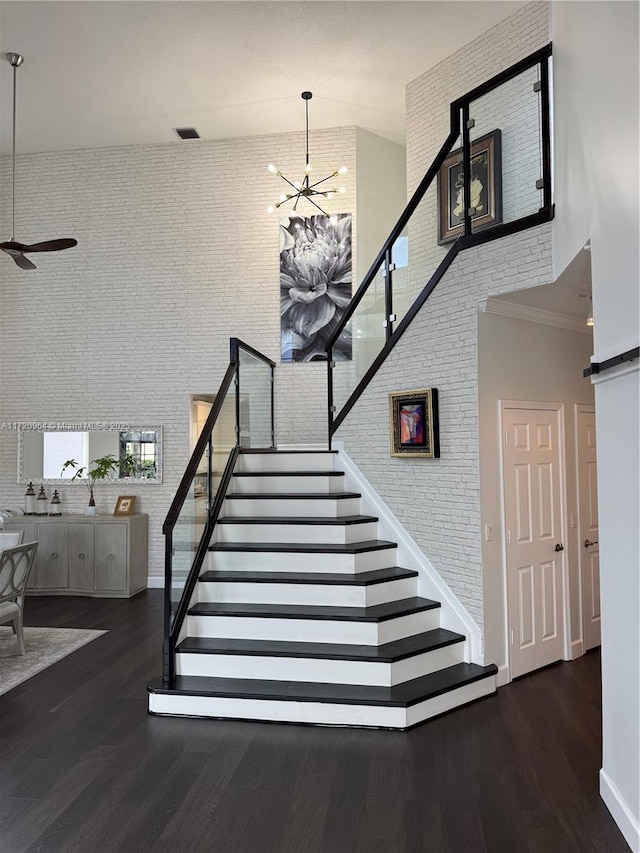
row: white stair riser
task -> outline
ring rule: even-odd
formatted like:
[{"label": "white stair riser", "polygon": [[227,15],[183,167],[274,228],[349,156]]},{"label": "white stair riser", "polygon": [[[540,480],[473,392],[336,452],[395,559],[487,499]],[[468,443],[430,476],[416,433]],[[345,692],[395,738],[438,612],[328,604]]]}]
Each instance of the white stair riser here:
[{"label": "white stair riser", "polygon": [[328,725],[365,726],[403,729],[489,694],[495,692],[495,677],[491,676],[408,708],[359,705],[345,705],[326,703],[277,700],[263,700],[153,694],[149,695],[149,709],[150,713],[234,719],[248,719]]},{"label": "white stair riser", "polygon": [[244,524],[225,523],[216,525],[216,536],[215,541],[237,543],[245,542],[260,543],[270,542],[308,544],[351,544],[377,538],[377,522],[370,522],[348,525],[334,524],[330,525],[304,524]]},{"label": "white stair riser", "polygon": [[342,553],[338,554],[316,552],[240,551],[209,551],[209,567],[214,570],[229,571],[293,571],[353,573],[397,566],[397,548],[386,548],[357,554]]},{"label": "white stair riser", "polygon": [[366,607],[416,596],[416,578],[407,578],[366,586],[331,585],[311,584],[215,582],[202,582],[198,589],[198,601],[212,603],[250,603]]},{"label": "white stair riser", "polygon": [[334,461],[336,454],[328,452],[326,453],[286,453],[240,454],[235,470],[242,473],[256,472],[260,473],[275,472],[306,471],[323,471],[334,470]]},{"label": "white stair riser", "polygon": [[462,662],[463,643],[459,643],[392,663],[365,661],[354,661],[319,659],[194,653],[178,653],[176,657],[177,674],[185,675],[232,678],[295,681],[389,687]]},{"label": "white stair riser", "polygon": [[488,676],[480,680],[440,695],[424,702],[411,706],[407,709],[406,726],[412,726],[432,717],[436,716],[496,692],[496,681],[495,676]]},{"label": "white stair riser", "polygon": [[303,493],[321,493],[338,492],[344,490],[344,475],[336,476],[324,476],[319,474],[306,476],[289,476],[285,475],[269,476],[234,476],[231,485],[231,493],[247,494],[260,493],[270,494]]},{"label": "white stair riser", "polygon": [[360,497],[339,499],[330,498],[310,499],[299,498],[287,499],[271,499],[267,498],[233,499],[226,500],[224,505],[223,514],[232,517],[293,517],[297,518],[310,517],[337,518],[344,516],[360,514]]},{"label": "white stair riser", "polygon": [[390,619],[380,623],[339,620],[292,619],[230,616],[208,616],[188,615],[187,635],[193,637],[208,637],[276,640],[298,642],[316,642],[370,645],[379,645],[429,630],[438,627],[439,608]]}]

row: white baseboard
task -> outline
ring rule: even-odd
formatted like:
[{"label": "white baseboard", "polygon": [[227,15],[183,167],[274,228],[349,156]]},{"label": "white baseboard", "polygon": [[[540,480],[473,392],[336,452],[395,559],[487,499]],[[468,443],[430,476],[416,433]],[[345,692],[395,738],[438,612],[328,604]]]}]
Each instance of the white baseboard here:
[{"label": "white baseboard", "polygon": [[510,683],[511,681],[509,666],[507,664],[503,664],[498,667],[498,672],[496,676],[496,685],[498,688],[506,685]]},{"label": "white baseboard", "polygon": [[147,580],[147,588],[157,588],[164,589],[164,576],[149,576]]},{"label": "white baseboard", "polygon": [[609,777],[605,770],[600,769],[600,795],[633,852],[640,853],[640,822],[632,813],[617,787]]},{"label": "white baseboard", "polygon": [[418,594],[439,601],[441,605],[441,626],[462,634],[466,637],[465,646],[465,660],[480,665],[485,665],[482,647],[482,634],[476,622],[439,574],[417,544],[353,461],[345,451],[343,442],[334,441],[333,446],[338,452],[335,468],[345,472],[348,487],[362,494],[362,511],[379,517],[379,538],[398,542],[398,564],[405,568],[416,569],[419,573]]},{"label": "white baseboard", "polygon": [[569,660],[574,660],[580,657],[584,654],[584,650],[583,639],[572,641],[570,649],[570,656]]}]

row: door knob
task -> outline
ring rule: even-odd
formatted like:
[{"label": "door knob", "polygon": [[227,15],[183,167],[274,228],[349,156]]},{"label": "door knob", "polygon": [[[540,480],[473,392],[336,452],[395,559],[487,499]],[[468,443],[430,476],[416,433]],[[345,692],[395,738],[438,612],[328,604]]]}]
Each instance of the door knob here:
[{"label": "door knob", "polygon": [[584,547],[587,548],[591,546],[599,544],[597,540],[593,541],[586,539],[585,539],[584,542]]},{"label": "door knob", "polygon": [[555,552],[560,552],[564,550],[564,546],[561,544],[559,543],[555,545]]}]

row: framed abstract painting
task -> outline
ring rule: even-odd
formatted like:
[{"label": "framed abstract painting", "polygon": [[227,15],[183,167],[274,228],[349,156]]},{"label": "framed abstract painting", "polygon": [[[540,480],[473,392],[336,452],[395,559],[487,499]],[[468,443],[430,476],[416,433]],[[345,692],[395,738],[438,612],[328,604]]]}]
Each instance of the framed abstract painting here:
[{"label": "framed abstract painting", "polygon": [[389,393],[391,455],[395,457],[413,457],[440,458],[439,429],[438,392],[435,388]]}]

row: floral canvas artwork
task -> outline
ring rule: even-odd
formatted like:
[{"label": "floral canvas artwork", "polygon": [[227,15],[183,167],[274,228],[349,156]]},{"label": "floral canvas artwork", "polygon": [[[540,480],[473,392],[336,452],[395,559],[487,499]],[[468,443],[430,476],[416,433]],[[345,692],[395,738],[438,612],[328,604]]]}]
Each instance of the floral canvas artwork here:
[{"label": "floral canvas artwork", "polygon": [[[287,362],[326,360],[326,344],[340,322],[352,296],[351,214],[339,214],[331,217],[319,215],[281,219],[280,224],[281,360]],[[333,360],[350,360],[352,356],[351,332],[346,328],[333,346]]]}]

